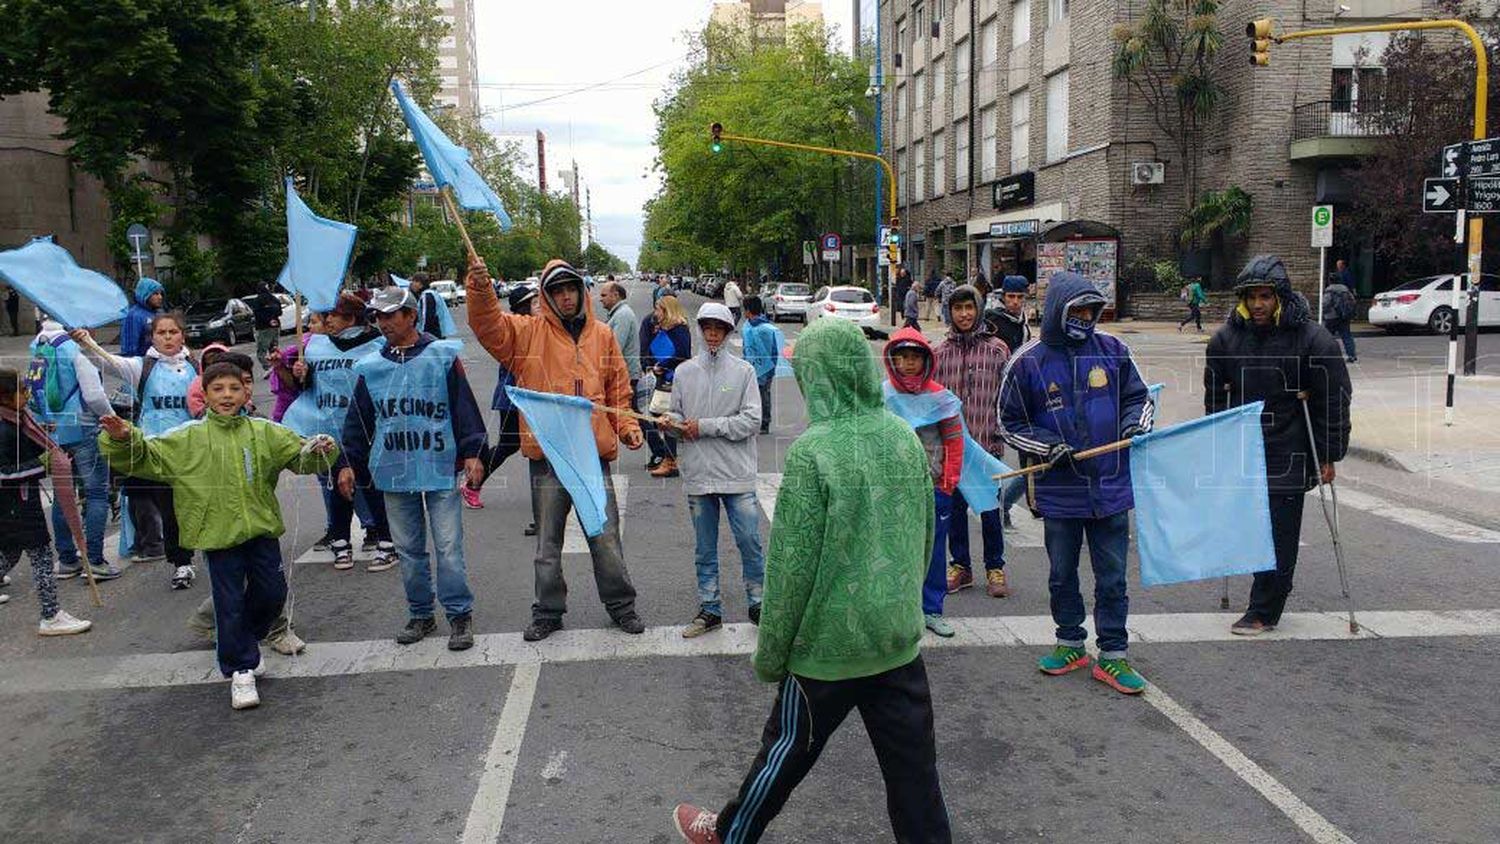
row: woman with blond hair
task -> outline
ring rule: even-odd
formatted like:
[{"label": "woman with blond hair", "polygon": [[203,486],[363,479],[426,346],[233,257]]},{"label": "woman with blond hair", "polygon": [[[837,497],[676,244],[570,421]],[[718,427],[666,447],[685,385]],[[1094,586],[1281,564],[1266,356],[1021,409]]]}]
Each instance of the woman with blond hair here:
[{"label": "woman with blond hair", "polygon": [[[653,415],[659,415],[669,408],[674,373],[678,365],[691,357],[691,335],[681,303],[677,296],[669,293],[658,298],[651,316],[646,319],[642,327],[640,357],[643,372],[649,370],[656,380],[648,411]],[[675,439],[665,436],[653,425],[642,423],[653,458],[647,467],[653,477],[667,478],[678,476]]]}]

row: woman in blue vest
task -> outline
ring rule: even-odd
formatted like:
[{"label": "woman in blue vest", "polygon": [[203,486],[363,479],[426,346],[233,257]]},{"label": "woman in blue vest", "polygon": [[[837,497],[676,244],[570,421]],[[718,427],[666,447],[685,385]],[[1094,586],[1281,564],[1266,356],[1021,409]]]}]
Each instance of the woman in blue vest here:
[{"label": "woman in blue vest", "polygon": [[[88,359],[103,372],[117,377],[133,388],[135,421],[147,436],[159,434],[192,420],[187,401],[187,392],[199,372],[185,344],[184,327],[180,316],[174,313],[162,313],[150,318],[151,346],[142,357],[124,357],[107,353],[81,329],[70,332]],[[181,547],[171,488],[166,484],[134,478],[124,478],[124,489],[128,495],[130,517],[137,533],[135,562],[151,562],[165,559],[173,566],[172,589],[184,589],[190,587],[196,574],[191,550]]]},{"label": "woman in blue vest", "polygon": [[[378,353],[385,343],[380,331],[369,325],[364,301],[351,293],[341,294],[334,309],[322,315],[322,332],[308,339],[303,355],[291,369],[303,389],[284,415],[281,423],[305,438],[325,433],[336,440],[341,436],[356,382],[355,367],[359,362]],[[394,567],[398,560],[390,535],[385,504],[381,496],[360,494],[351,500],[333,493],[329,475],[319,475],[328,516],[328,531],[314,548],[332,551],[334,569],[347,570],[354,566],[354,550],[351,543],[351,522],[358,508],[365,531],[364,549],[375,552],[366,570],[377,573]]]}]

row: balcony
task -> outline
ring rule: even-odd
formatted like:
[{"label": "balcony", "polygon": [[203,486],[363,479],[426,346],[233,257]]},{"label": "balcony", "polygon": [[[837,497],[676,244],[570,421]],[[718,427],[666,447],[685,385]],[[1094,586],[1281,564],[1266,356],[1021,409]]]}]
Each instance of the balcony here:
[{"label": "balcony", "polygon": [[1391,135],[1404,117],[1400,110],[1387,108],[1378,100],[1372,103],[1347,100],[1326,100],[1297,106],[1294,111],[1289,158],[1294,161],[1333,158],[1349,158],[1375,155],[1379,139]]}]

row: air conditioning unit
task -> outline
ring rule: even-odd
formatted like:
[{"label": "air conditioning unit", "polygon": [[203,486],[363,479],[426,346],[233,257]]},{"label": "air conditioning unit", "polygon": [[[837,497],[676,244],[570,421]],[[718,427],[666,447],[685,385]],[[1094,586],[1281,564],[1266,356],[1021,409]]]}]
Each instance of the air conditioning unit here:
[{"label": "air conditioning unit", "polygon": [[1137,162],[1132,164],[1132,185],[1155,185],[1164,183],[1164,164],[1160,162]]}]

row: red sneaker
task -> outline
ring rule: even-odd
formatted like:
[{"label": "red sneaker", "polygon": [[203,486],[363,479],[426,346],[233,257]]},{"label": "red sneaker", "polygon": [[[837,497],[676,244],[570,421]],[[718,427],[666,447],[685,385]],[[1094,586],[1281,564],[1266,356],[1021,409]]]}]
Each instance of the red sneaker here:
[{"label": "red sneaker", "polygon": [[460,490],[464,505],[469,509],[483,509],[484,505],[481,498],[481,494],[479,490],[471,488],[466,484],[460,484]]},{"label": "red sneaker", "polygon": [[693,844],[721,844],[721,840],[717,834],[716,827],[718,815],[690,804],[684,803],[676,806],[673,816],[674,826],[684,840]]},{"label": "red sneaker", "polygon": [[963,566],[950,563],[947,570],[946,583],[947,593],[952,594],[974,585],[972,570]]}]

